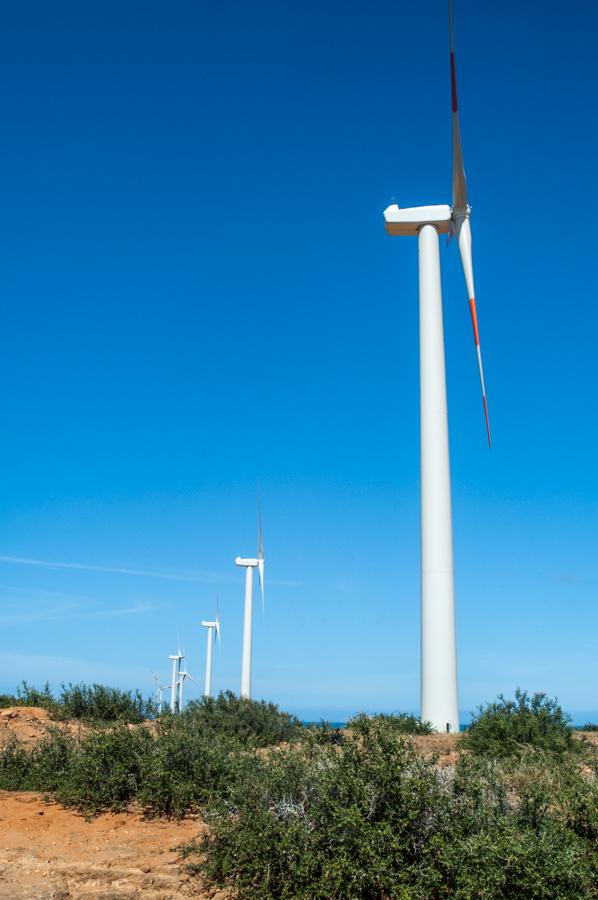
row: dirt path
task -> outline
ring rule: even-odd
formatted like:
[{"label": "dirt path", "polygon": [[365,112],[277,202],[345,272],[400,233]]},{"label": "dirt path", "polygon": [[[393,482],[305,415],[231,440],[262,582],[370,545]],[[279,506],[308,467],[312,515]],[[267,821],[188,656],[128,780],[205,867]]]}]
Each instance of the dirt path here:
[{"label": "dirt path", "polygon": [[79,814],[56,805],[46,805],[39,794],[31,792],[16,793],[0,791],[0,899],[5,900],[73,900],[77,898],[96,898],[100,900],[128,900],[133,897],[154,900],[182,897],[204,898],[210,896],[197,890],[196,882],[183,873],[179,856],[173,848],[197,834],[203,827],[200,820],[188,819],[179,823],[160,820],[144,820],[136,813],[106,814],[88,822]]}]

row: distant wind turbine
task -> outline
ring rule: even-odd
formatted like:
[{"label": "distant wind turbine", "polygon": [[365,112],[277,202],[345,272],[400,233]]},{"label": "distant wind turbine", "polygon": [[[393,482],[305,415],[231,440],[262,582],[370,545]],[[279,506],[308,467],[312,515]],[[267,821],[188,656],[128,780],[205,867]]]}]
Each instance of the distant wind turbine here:
[{"label": "distant wind turbine", "polygon": [[385,227],[388,234],[417,236],[419,250],[421,458],[421,718],[430,721],[437,730],[459,731],[453,569],[451,497],[443,323],[438,235],[454,231],[457,236],[468,294],[480,378],[488,444],[491,440],[476,310],[472,260],[470,217],[459,124],[453,39],[452,8],[449,0],[450,54],[452,96],[453,164],[452,178],[453,204],[400,209],[397,204],[390,205],[384,212]]},{"label": "distant wind turbine", "polygon": [[183,693],[184,683],[187,678],[195,683],[195,679],[184,669],[179,669],[179,680],[178,711],[180,715],[183,711]]},{"label": "distant wind turbine", "polygon": [[242,558],[238,556],[235,560],[235,565],[246,568],[245,584],[244,626],[243,637],[241,688],[240,695],[244,698],[251,699],[252,632],[253,600],[253,569],[257,567],[261,593],[262,611],[264,607],[264,559],[262,537],[261,512],[258,500],[258,552],[256,558]]},{"label": "distant wind turbine", "polygon": [[207,629],[207,639],[206,662],[205,678],[204,697],[211,697],[212,667],[212,657],[213,635],[215,629],[218,642],[220,645],[220,627],[218,594],[216,600],[216,619],[213,621],[202,621],[201,625]]},{"label": "distant wind turbine", "polygon": [[152,676],[157,686],[154,695],[158,701],[158,714],[161,714],[162,710],[163,702],[163,692],[171,686],[168,684],[162,685],[156,674],[152,672]]},{"label": "distant wind turbine", "polygon": [[171,687],[170,706],[170,710],[173,715],[176,711],[177,695],[177,688],[179,681],[180,662],[184,657],[181,653],[180,646],[177,653],[168,657],[172,660],[172,675],[170,689]]}]

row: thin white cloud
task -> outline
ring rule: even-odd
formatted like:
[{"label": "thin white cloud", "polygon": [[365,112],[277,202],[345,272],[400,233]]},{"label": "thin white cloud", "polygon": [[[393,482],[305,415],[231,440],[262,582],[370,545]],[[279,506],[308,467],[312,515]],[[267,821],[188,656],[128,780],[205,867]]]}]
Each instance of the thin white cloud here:
[{"label": "thin white cloud", "polygon": [[[224,574],[211,571],[180,572],[158,569],[139,567],[88,564],[83,563],[54,561],[4,555],[0,555],[0,563],[50,569],[71,570],[149,578],[182,582],[207,583],[213,585],[217,583],[232,583],[238,580],[233,574]],[[302,584],[298,581],[282,580],[267,580],[267,586],[297,588]]]},{"label": "thin white cloud", "polygon": [[87,564],[75,562],[68,562],[43,560],[5,555],[0,555],[0,563],[51,569],[62,569],[152,578],[176,581],[210,583],[223,580],[230,580],[230,576],[226,576],[213,572],[176,572],[165,570],[136,567]]}]

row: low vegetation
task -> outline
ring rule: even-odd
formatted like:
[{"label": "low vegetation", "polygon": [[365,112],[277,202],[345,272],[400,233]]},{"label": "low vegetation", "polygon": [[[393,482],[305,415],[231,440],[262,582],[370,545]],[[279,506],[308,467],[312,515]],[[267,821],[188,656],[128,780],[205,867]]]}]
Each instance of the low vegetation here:
[{"label": "low vegetation", "polygon": [[239,698],[228,690],[214,698],[203,698],[198,701],[190,701],[187,705],[185,714],[201,729],[238,739],[242,742],[251,741],[253,745],[263,747],[298,738],[302,731],[301,722],[296,717],[281,711],[275,704]]},{"label": "low vegetation", "polygon": [[127,722],[135,725],[155,715],[156,709],[153,701],[145,697],[138,691],[127,691],[96,684],[91,685],[77,684],[62,685],[59,694],[53,695],[48,683],[40,690],[23,681],[15,695],[0,694],[0,709],[14,706],[45,708],[55,721],[77,720],[93,723]]},{"label": "low vegetation", "polygon": [[385,726],[397,734],[416,735],[428,735],[433,733],[433,728],[431,723],[422,720],[410,714],[402,713],[394,713],[392,714],[376,714],[372,716],[368,716],[364,714],[360,714],[354,717],[347,723],[348,727],[360,733],[378,723]]},{"label": "low vegetation", "polygon": [[265,758],[244,758],[226,793],[208,806],[206,817],[211,829],[184,850],[194,870],[210,885],[231,886],[241,898],[315,898],[427,898],[594,898],[598,883],[593,839],[595,788],[572,763],[565,768],[568,782],[557,807],[550,799],[553,778],[565,775],[552,756],[546,783],[539,786],[529,767],[542,767],[542,759],[530,760],[515,793],[516,773],[510,765],[483,757],[463,756],[454,768],[440,768],[433,758],[424,758],[409,740],[399,736],[384,719],[377,719],[339,747],[310,740]]},{"label": "low vegetation", "polygon": [[236,775],[238,758],[261,748],[297,738],[302,730],[299,721],[272,704],[239,699],[230,692],[212,700],[190,703],[184,714],[176,717],[167,714],[133,728],[124,718],[107,728],[105,719],[97,719],[98,728],[90,727],[80,735],[71,735],[56,727],[40,743],[29,748],[13,739],[0,754],[0,788],[11,790],[39,790],[49,793],[62,804],[75,807],[90,815],[106,810],[120,810],[137,800],[149,815],[182,816],[223,795]]},{"label": "low vegetation", "polygon": [[550,698],[541,692],[531,695],[517,688],[513,701],[500,695],[496,701],[480,707],[474,716],[471,724],[461,741],[463,747],[476,754],[494,758],[505,758],[520,754],[529,746],[559,754],[570,753],[578,746],[568,717],[555,699]]},{"label": "low vegetation", "polygon": [[535,898],[598,898],[598,758],[595,747],[572,733],[568,720],[554,699],[518,691],[513,701],[502,698],[480,709],[469,732],[461,738],[462,751],[456,764],[440,766],[437,758],[423,754],[409,737],[430,727],[406,715],[356,716],[344,733],[325,725],[306,728],[273,705],[242,701],[231,694],[192,704],[182,717],[161,716],[153,722],[132,727],[124,722],[87,728],[75,738],[57,727],[40,743],[28,748],[13,740],[0,754],[0,788],[39,790],[90,815],[102,809],[123,809],[135,800],[149,815],[176,816],[200,809],[210,828],[182,850],[190,870],[209,888],[227,887],[232,896],[254,900],[392,900]]}]

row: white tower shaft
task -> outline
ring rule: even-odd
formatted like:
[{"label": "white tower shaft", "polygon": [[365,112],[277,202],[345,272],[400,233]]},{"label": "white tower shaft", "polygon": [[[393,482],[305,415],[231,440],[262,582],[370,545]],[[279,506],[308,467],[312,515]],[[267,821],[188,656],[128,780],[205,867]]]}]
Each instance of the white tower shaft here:
[{"label": "white tower shaft", "polygon": [[207,644],[206,661],[205,680],[204,697],[211,697],[212,667],[212,656],[213,634],[213,627],[209,626],[207,629]]},{"label": "white tower shaft", "polygon": [[241,685],[241,689],[240,693],[242,698],[251,699],[251,668],[252,646],[252,597],[253,575],[253,566],[246,566],[245,585],[244,623],[243,638],[242,666]]},{"label": "white tower shaft", "polygon": [[172,714],[176,713],[175,712],[176,706],[176,693],[177,681],[178,665],[179,661],[177,657],[172,657],[172,673],[171,688],[170,709]]},{"label": "white tower shaft", "polygon": [[430,722],[439,731],[459,732],[453,569],[450,472],[442,305],[438,230],[434,225],[426,224],[419,229],[420,356],[421,452],[421,718]]}]

